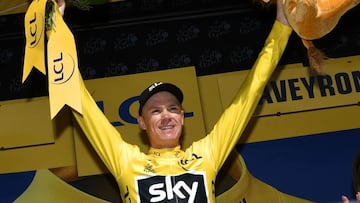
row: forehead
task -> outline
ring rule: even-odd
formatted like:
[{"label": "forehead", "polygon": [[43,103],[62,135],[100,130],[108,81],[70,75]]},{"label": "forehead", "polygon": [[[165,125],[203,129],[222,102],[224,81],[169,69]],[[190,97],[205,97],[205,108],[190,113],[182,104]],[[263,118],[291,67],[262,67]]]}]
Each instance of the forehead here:
[{"label": "forehead", "polygon": [[145,104],[144,107],[146,106],[155,105],[165,104],[180,105],[180,103],[176,97],[171,93],[166,91],[160,91],[151,96]]}]

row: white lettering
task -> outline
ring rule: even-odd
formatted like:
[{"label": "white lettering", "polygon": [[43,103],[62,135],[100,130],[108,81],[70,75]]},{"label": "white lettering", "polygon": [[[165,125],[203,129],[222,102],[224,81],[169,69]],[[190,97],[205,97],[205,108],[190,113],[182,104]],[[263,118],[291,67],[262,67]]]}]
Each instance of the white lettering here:
[{"label": "white lettering", "polygon": [[174,197],[172,190],[171,176],[170,178],[170,176],[166,176],[165,179],[166,188],[167,196],[168,200],[175,198]]},{"label": "white lettering", "polygon": [[193,183],[191,188],[184,182],[183,181],[179,181],[174,187],[173,189],[174,193],[182,199],[186,198],[180,190],[181,186],[189,195],[188,203],[194,203],[195,198],[197,189],[198,187],[198,182],[195,182]]},{"label": "white lettering", "polygon": [[154,83],[154,84],[150,86],[148,90],[151,92],[154,88],[164,83],[160,82],[157,82],[159,83]]},{"label": "white lettering", "polygon": [[157,197],[153,197],[149,200],[152,202],[159,202],[165,199],[166,197],[166,192],[161,189],[162,187],[163,189],[164,185],[163,183],[160,183],[152,185],[149,189],[149,193],[154,196],[155,196]]},{"label": "white lettering", "polygon": [[183,192],[180,190],[182,189],[189,195],[188,200],[189,203],[194,203],[199,182],[193,182],[191,187],[188,186],[184,181],[180,181],[178,182],[173,186],[171,179],[173,177],[169,176],[165,176],[165,186],[164,183],[160,183],[152,185],[149,189],[149,193],[153,196],[150,200],[152,202],[160,202],[164,200],[166,198],[169,200],[176,198],[184,199],[187,198]]}]

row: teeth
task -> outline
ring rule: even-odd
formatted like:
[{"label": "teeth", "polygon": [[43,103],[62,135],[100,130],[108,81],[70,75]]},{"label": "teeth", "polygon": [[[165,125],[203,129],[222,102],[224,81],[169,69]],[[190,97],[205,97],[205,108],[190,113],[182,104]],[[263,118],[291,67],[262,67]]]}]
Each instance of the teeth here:
[{"label": "teeth", "polygon": [[160,128],[163,130],[170,129],[174,128],[171,126],[164,126]]}]

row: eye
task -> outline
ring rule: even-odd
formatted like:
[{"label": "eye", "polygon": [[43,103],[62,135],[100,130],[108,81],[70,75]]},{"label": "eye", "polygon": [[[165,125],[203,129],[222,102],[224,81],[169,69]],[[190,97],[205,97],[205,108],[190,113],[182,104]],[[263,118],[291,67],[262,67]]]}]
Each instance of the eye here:
[{"label": "eye", "polygon": [[159,109],[155,108],[156,109],[152,109],[151,113],[153,114],[157,114],[161,112]]},{"label": "eye", "polygon": [[170,112],[175,113],[179,113],[181,111],[180,107],[176,106],[171,106],[169,109]]}]

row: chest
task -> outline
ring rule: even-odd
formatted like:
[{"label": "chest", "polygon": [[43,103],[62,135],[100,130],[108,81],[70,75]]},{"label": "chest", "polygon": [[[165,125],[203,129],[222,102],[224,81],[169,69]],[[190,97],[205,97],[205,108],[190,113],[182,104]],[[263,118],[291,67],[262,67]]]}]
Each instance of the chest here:
[{"label": "chest", "polygon": [[[128,190],[130,195],[129,199],[132,195],[132,200],[137,199],[137,202],[209,202],[209,198],[213,198],[213,184],[217,175],[207,157],[197,154],[190,154],[188,155],[167,157],[163,156],[145,156],[141,158],[134,159],[129,163],[126,171],[118,181],[123,188],[122,190]],[[123,194],[125,199],[127,193]]]},{"label": "chest", "polygon": [[134,159],[129,166],[131,170],[137,173],[137,175],[151,175],[155,174],[160,175],[171,175],[180,174],[184,173],[188,171],[208,171],[211,167],[209,162],[207,158],[201,155],[196,154],[192,154],[188,156],[170,157],[152,156],[148,156],[142,159]]}]

